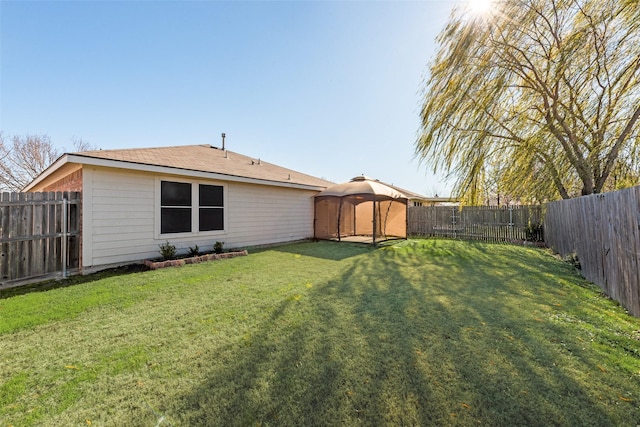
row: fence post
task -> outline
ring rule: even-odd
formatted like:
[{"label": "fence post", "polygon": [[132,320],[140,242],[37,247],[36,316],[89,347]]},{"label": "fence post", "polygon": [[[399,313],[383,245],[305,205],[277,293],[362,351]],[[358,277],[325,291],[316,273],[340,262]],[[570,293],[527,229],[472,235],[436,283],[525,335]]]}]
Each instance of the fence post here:
[{"label": "fence post", "polygon": [[509,239],[513,239],[514,238],[514,234],[513,227],[514,226],[513,219],[513,206],[511,205],[509,205],[509,226],[508,231],[509,235]]},{"label": "fence post", "polygon": [[454,238],[457,238],[456,221],[456,217],[455,213],[456,209],[454,207],[452,210],[452,230]]},{"label": "fence post", "polygon": [[61,244],[62,260],[62,278],[67,278],[67,251],[68,229],[68,200],[66,195],[63,195],[62,206],[62,216],[63,214],[62,223],[62,240]]}]

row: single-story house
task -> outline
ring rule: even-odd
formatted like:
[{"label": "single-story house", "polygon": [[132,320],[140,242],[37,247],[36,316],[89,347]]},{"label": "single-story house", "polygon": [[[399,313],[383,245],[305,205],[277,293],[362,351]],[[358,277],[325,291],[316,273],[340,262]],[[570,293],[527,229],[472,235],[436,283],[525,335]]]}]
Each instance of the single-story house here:
[{"label": "single-story house", "polygon": [[133,149],[101,150],[64,154],[26,187],[23,191],[82,191],[82,214],[81,265],[83,271],[87,271],[159,257],[159,245],[168,241],[177,247],[179,253],[197,245],[203,250],[210,250],[216,241],[224,242],[225,249],[271,244],[310,238],[314,235],[314,195],[334,183],[233,152],[207,145],[182,146]]}]

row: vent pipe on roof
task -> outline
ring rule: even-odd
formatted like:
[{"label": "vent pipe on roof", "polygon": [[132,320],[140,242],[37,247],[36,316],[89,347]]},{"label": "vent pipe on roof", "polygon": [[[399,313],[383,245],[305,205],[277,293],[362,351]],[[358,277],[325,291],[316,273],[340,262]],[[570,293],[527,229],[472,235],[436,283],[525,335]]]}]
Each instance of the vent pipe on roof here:
[{"label": "vent pipe on roof", "polygon": [[224,133],[221,134],[222,140],[222,149],[224,152],[225,148],[225,140],[226,134]]}]

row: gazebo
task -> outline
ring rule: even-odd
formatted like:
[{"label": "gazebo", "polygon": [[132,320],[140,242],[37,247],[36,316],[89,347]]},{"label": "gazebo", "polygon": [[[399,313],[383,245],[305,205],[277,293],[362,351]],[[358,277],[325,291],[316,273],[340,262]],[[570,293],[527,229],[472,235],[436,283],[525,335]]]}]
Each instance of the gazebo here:
[{"label": "gazebo", "polygon": [[375,243],[384,240],[407,237],[407,197],[397,190],[374,179],[364,176],[354,178],[349,182],[330,187],[315,196],[314,238],[321,239],[344,240]]}]

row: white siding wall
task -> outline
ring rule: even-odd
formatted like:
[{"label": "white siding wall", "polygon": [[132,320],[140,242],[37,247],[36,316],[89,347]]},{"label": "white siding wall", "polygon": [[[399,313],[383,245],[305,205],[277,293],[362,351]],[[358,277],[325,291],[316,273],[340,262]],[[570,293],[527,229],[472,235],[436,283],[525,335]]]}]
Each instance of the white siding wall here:
[{"label": "white siding wall", "polygon": [[225,238],[225,247],[240,247],[298,240],[313,237],[313,230],[314,208],[313,197],[316,192],[277,187],[273,187],[234,183],[229,183],[228,188],[227,236]]},{"label": "white siding wall", "polygon": [[213,181],[193,180],[195,182],[225,185],[226,197],[225,232],[205,235],[179,236],[159,236],[157,226],[159,206],[156,188],[160,179],[185,181],[185,177],[157,176],[150,173],[140,173],[102,168],[84,168],[83,240],[83,266],[88,267],[121,263],[159,257],[159,245],[168,240],[182,252],[197,244],[201,250],[211,250],[215,241],[223,241],[226,249],[298,240],[313,236],[313,197],[316,193],[312,191],[269,186]]},{"label": "white siding wall", "polygon": [[84,193],[83,208],[83,263],[85,267],[125,262],[157,256],[158,247],[154,237],[154,177],[149,174],[122,172],[115,173],[108,169],[98,168],[85,168],[83,172],[83,189]]}]

